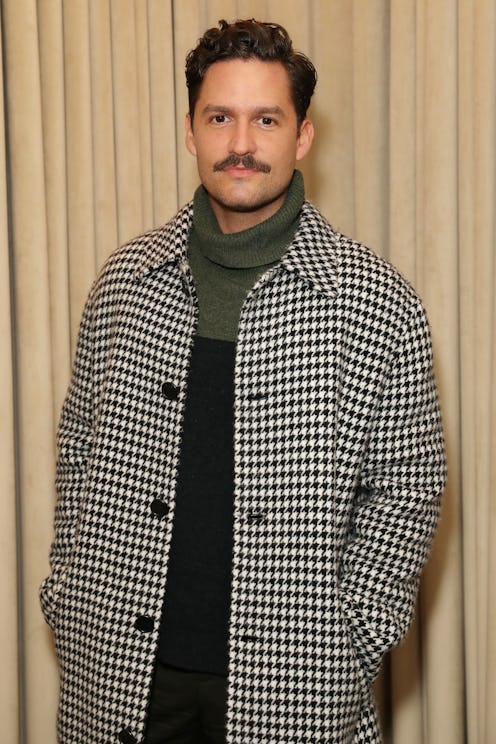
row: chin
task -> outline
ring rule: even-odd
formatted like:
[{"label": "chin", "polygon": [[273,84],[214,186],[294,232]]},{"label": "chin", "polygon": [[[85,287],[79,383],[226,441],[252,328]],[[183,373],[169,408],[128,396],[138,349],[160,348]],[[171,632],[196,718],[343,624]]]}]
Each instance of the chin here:
[{"label": "chin", "polygon": [[243,198],[233,198],[229,199],[224,197],[219,198],[215,195],[210,194],[211,198],[219,204],[222,208],[233,212],[244,213],[254,212],[266,208],[280,200],[286,194],[286,188],[279,193],[272,195],[263,197],[263,196],[241,199]]}]

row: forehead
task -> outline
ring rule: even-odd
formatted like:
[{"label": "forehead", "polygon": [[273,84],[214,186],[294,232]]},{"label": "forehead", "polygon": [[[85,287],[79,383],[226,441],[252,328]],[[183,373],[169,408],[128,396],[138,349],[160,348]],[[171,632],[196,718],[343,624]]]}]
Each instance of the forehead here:
[{"label": "forehead", "polygon": [[198,102],[201,106],[219,104],[258,106],[268,106],[293,107],[289,77],[287,71],[281,63],[251,59],[246,60],[236,59],[216,62],[209,67],[201,86]]}]

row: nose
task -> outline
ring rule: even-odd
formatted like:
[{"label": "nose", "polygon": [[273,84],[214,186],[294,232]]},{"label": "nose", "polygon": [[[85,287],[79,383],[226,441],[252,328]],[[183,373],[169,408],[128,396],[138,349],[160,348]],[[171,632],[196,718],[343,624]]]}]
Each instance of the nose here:
[{"label": "nose", "polygon": [[230,144],[230,148],[231,152],[241,156],[249,153],[253,153],[256,147],[249,122],[244,120],[236,121],[232,132],[232,136]]}]

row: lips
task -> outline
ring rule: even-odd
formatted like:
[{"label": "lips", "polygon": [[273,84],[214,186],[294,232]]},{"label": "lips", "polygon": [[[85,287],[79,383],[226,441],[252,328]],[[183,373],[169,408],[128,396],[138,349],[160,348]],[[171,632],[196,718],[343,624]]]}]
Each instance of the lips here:
[{"label": "lips", "polygon": [[237,167],[230,167],[223,169],[223,173],[224,172],[231,176],[240,178],[253,175],[261,171],[254,168],[250,168],[235,166]]}]

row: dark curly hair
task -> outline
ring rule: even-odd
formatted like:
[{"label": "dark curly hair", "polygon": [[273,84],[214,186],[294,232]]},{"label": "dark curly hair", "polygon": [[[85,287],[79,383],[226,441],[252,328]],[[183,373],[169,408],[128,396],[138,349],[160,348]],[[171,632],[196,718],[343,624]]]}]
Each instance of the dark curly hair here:
[{"label": "dark curly hair", "polygon": [[289,78],[292,98],[297,113],[298,127],[303,122],[316,84],[317,78],[315,67],[307,56],[294,50],[291,39],[285,29],[278,24],[258,22],[254,18],[228,23],[224,20],[219,20],[219,27],[207,30],[194,49],[189,52],[186,59],[186,77],[189,101],[189,112],[192,119],[202,83],[209,67],[215,62],[233,59],[248,59],[255,58],[264,61],[280,62],[286,70]]}]

